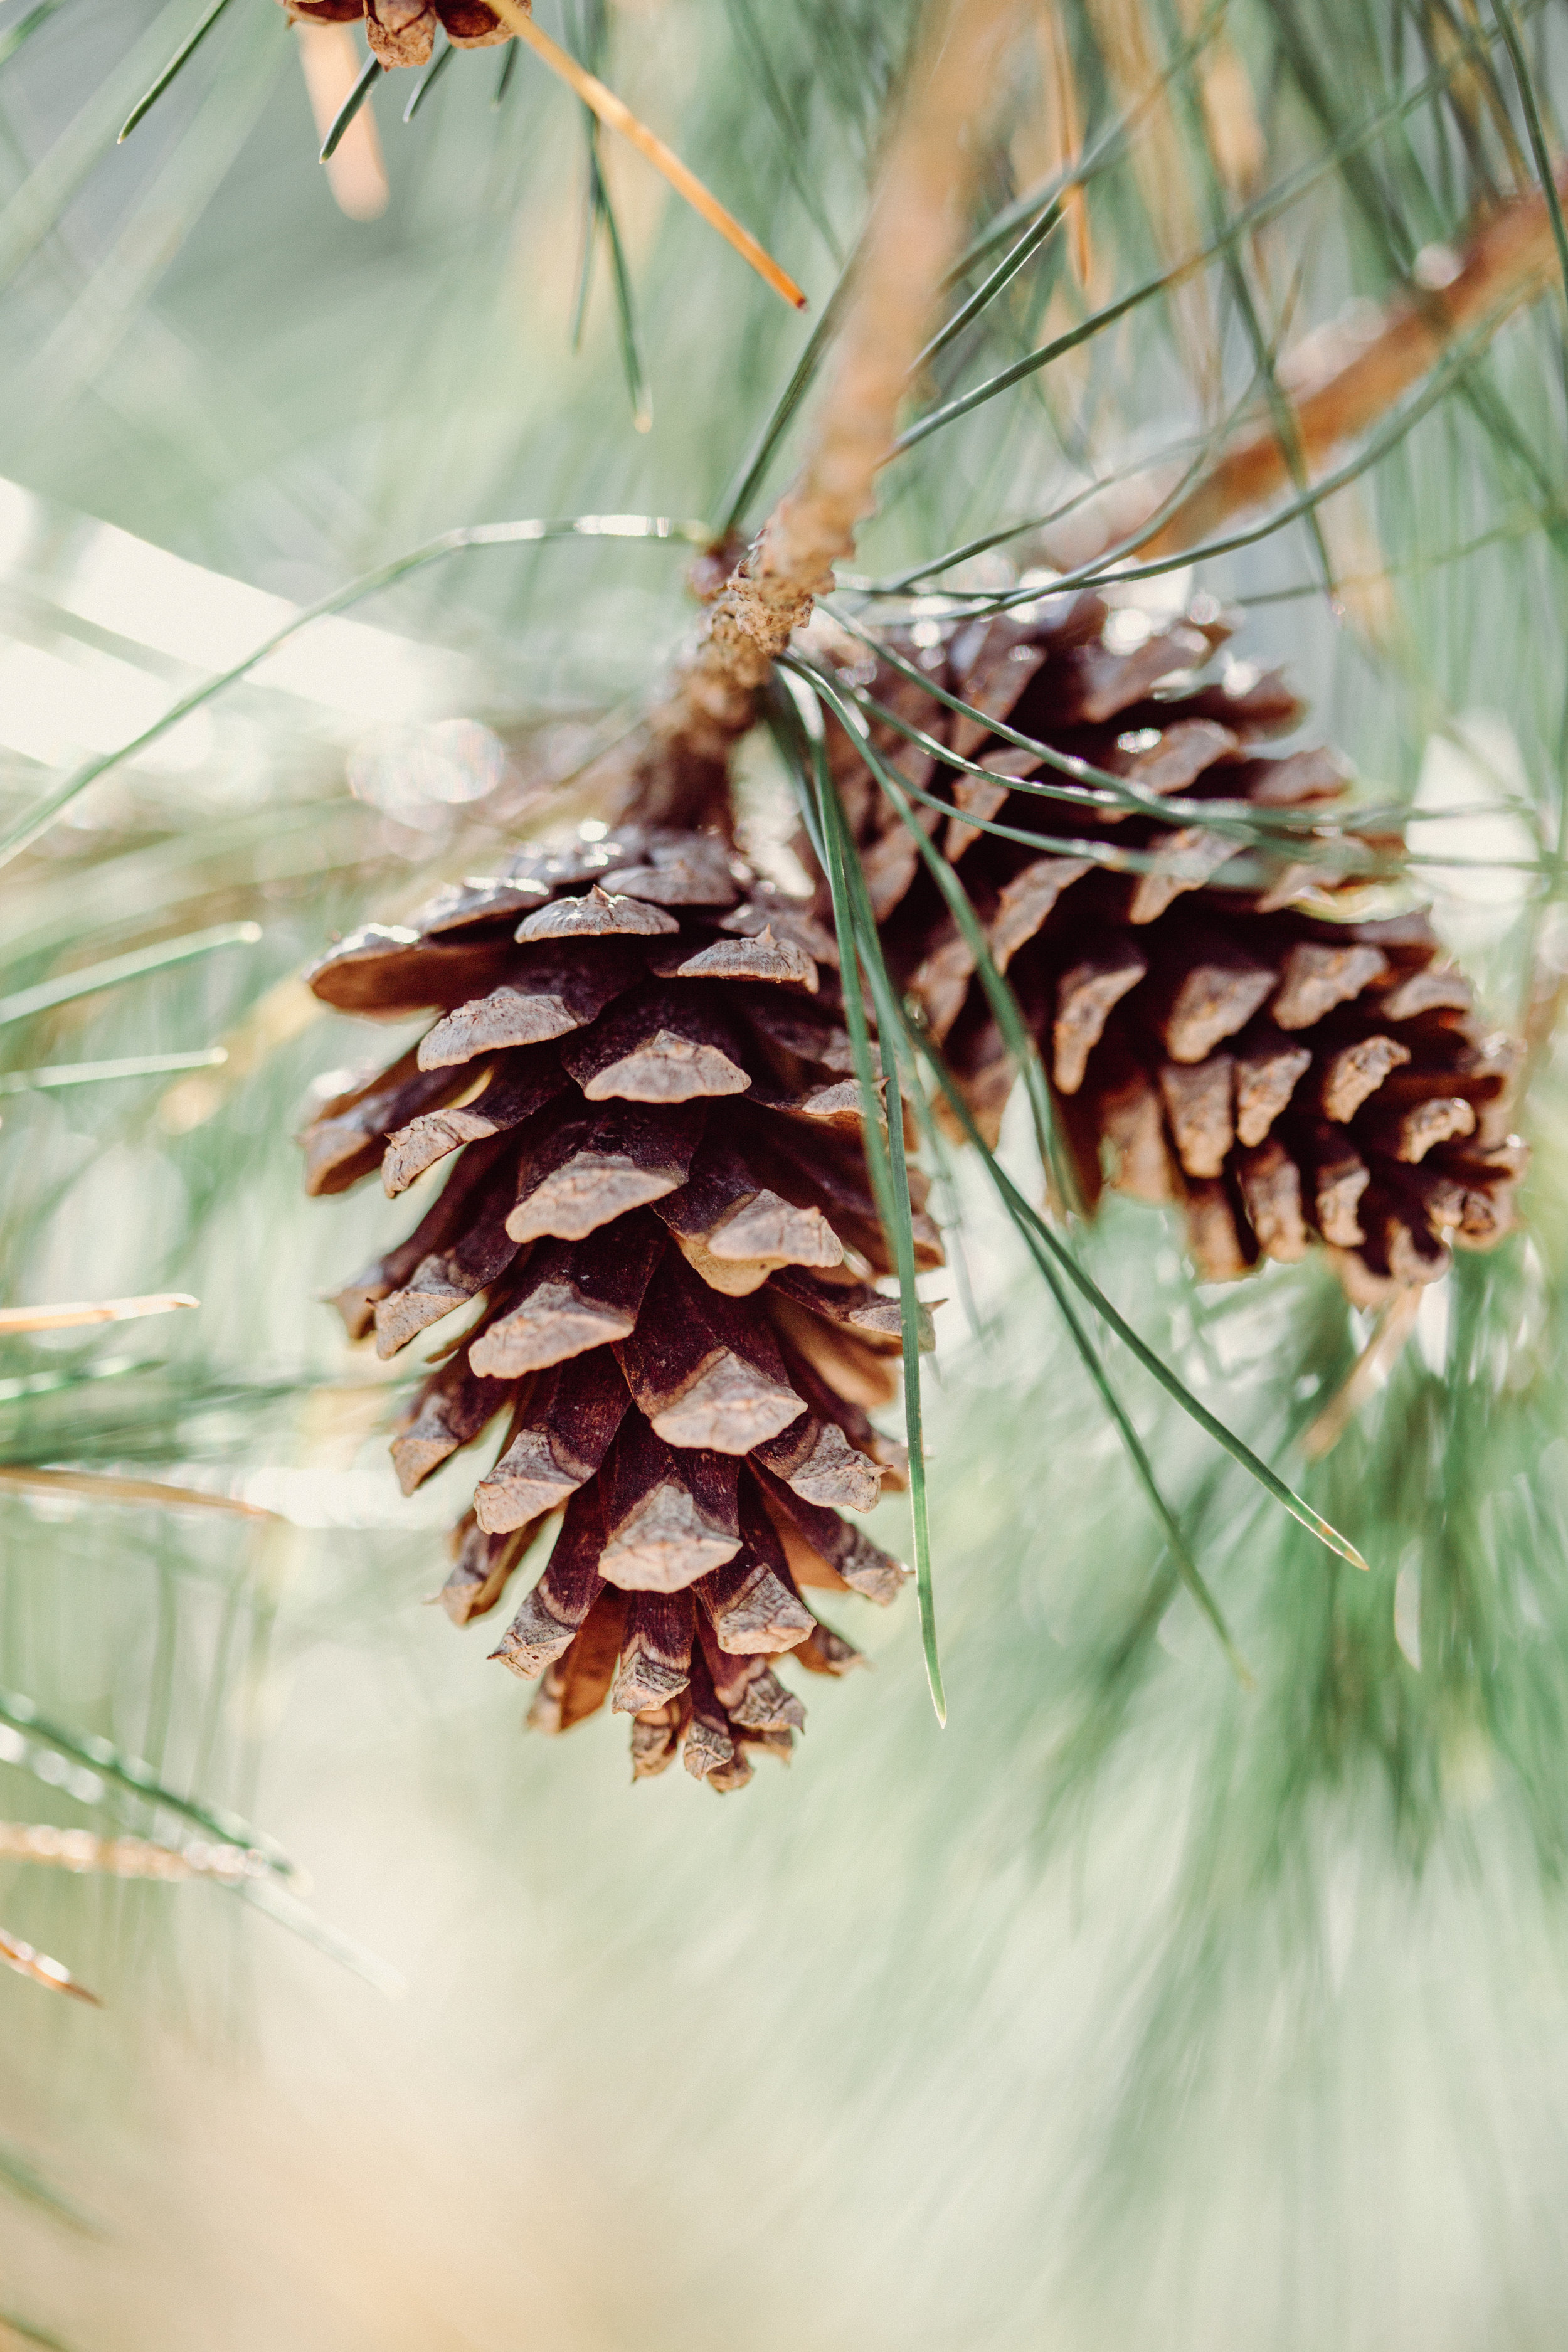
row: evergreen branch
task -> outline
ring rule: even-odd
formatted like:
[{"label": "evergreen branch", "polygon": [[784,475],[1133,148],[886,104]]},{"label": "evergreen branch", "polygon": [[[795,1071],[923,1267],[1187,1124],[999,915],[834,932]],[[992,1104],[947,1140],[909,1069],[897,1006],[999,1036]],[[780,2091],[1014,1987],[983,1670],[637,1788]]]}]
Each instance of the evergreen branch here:
[{"label": "evergreen branch", "polygon": [[721,786],[731,745],[752,721],[757,693],[817,595],[832,585],[834,564],[853,552],[857,528],[875,508],[875,478],[895,447],[896,423],[910,369],[926,339],[939,285],[957,246],[980,133],[994,102],[1000,61],[1014,16],[1014,0],[937,0],[930,13],[856,263],[830,380],[803,469],[712,605],[697,645],[668,697],[601,775],[605,785],[623,776],[626,800],[646,814],[675,817],[708,803]]},{"label": "evergreen branch", "polygon": [[[1238,244],[1287,212],[1315,185],[1342,167],[1345,159],[1419,107],[1450,82],[1463,61],[1458,54],[1447,64],[1333,141],[1325,153],[1234,215],[1210,243],[1147,278],[1071,329],[1026,354],[992,377],[919,419],[900,436],[897,447],[899,455],[1101,333],[1161,294],[1172,292],[1237,247]],[[1467,47],[1479,47],[1490,37],[1478,35]]]},{"label": "evergreen branch", "polygon": [[1049,236],[1076,195],[1080,203],[1089,184],[1125,153],[1139,125],[1164,100],[1169,87],[1201,53],[1229,1],[1211,0],[1202,20],[1171,55],[1164,68],[1096,140],[1043,186],[1027,193],[998,216],[950,270],[943,289],[954,286],[1017,227],[1022,230],[1003,257],[922,350],[911,373],[916,373],[995,299]]},{"label": "evergreen branch", "polygon": [[[1382,430],[1332,474],[1317,476],[1292,501],[1269,510],[1259,521],[1215,538],[1193,540],[1186,536],[1212,489],[1218,510],[1208,520],[1252,505],[1290,476],[1288,460],[1271,432],[1249,438],[1240,453],[1249,466],[1259,455],[1273,470],[1273,479],[1254,496],[1244,479],[1230,479],[1225,458],[1193,497],[1175,505],[1155,482],[1149,485],[1152,516],[1125,538],[1112,538],[1090,559],[1052,579],[1051,593],[1152,579],[1263,541],[1290,521],[1307,517],[1339,491],[1355,482],[1407,437],[1415,425],[1454,389],[1467,384],[1468,373],[1501,318],[1489,320],[1436,355],[1438,362],[1420,393],[1384,424]],[[1039,587],[1031,585],[986,598],[979,609],[997,613],[1038,600]],[[1343,436],[1326,427],[1325,449],[1376,419],[1381,411],[1369,395],[1365,418],[1346,425]],[[1117,520],[1119,529],[1132,500],[1118,498]],[[1131,553],[1157,551],[1150,559],[1135,565],[1127,560]],[[1405,385],[1392,384],[1387,398],[1395,399]]]},{"label": "evergreen branch", "polygon": [[[1568,162],[1557,167],[1551,205],[1543,194],[1520,201],[1486,222],[1467,244],[1455,274],[1446,284],[1401,296],[1388,306],[1376,336],[1346,351],[1346,339],[1338,339],[1339,363],[1310,384],[1305,364],[1282,371],[1297,446],[1308,471],[1321,465],[1336,447],[1365,432],[1423,377],[1456,351],[1478,352],[1518,307],[1540,293],[1556,267],[1556,196],[1568,186]],[[1231,515],[1259,506],[1289,483],[1291,463],[1274,422],[1245,434],[1221,455],[1212,470],[1142,546],[1150,559],[1191,551]]]},{"label": "evergreen branch", "polygon": [[1198,58],[1226,12],[1230,0],[1210,0],[1203,15],[1173,49],[1163,68],[1084,152],[1045,182],[1028,189],[1003,208],[972,241],[949,271],[944,287],[952,289],[1003,244],[1026,231],[1042,213],[1066,201],[1124,155],[1139,125],[1164,100],[1170,85]]}]

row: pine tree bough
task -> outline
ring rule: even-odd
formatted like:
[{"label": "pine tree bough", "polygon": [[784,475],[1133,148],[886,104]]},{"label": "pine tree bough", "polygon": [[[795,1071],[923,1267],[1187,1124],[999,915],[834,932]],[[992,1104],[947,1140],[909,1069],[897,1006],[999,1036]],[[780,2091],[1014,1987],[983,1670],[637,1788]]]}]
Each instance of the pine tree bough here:
[{"label": "pine tree bough", "polygon": [[[1039,1053],[1087,1209],[1108,1185],[1150,1202],[1180,1202],[1199,1276],[1228,1280],[1268,1258],[1296,1260],[1321,1238],[1353,1302],[1372,1307],[1443,1274],[1452,1247],[1488,1248],[1509,1230],[1526,1151],[1509,1124],[1520,1046],[1477,1014],[1468,982],[1444,957],[1426,914],[1356,922],[1335,907],[1358,883],[1311,838],[1260,852],[1202,824],[1201,810],[1333,812],[1346,782],[1325,752],[1260,751],[1303,715],[1279,674],[1212,661],[1229,632],[1210,599],[1173,624],[1082,592],[1045,596],[1034,613],[953,625],[936,646],[894,632],[866,696],[932,740],[918,751],[886,719],[870,721],[868,741],[882,761],[928,796],[916,819],[953,864]],[[835,721],[829,752],[894,977],[920,1007],[980,1130],[994,1142],[1016,1070],[963,933],[855,734]],[[987,719],[1152,795],[1195,803],[1199,821],[1175,827],[1104,793],[1065,816],[1088,856],[1043,854],[965,821],[978,814],[1025,833],[1053,823],[1053,804],[1017,787],[1066,781],[1047,764],[988,733]],[[943,748],[993,772],[995,784],[943,762]],[[921,679],[984,715],[954,715]],[[1151,870],[1114,870],[1122,852]]]},{"label": "pine tree bough", "polygon": [[[605,1704],[632,1716],[635,1774],[661,1771],[676,1756],[720,1791],[744,1785],[754,1750],[786,1755],[805,1715],[771,1664],[786,1653],[815,1672],[844,1674],[858,1654],[813,1614],[802,1588],[892,1601],[907,1571],[841,1517],[904,1481],[900,1449],[875,1430],[865,1410],[895,1395],[900,1311],[871,1286],[892,1268],[868,1180],[858,1110],[842,1100],[848,1050],[832,939],[802,905],[759,881],[717,833],[593,825],[560,850],[519,856],[499,875],[443,892],[405,927],[369,929],[340,943],[310,974],[316,995],[342,1010],[436,1016],[416,1052],[324,1106],[303,1139],[312,1190],[333,1192],[381,1168],[388,1193],[450,1161],[440,1192],[410,1238],[343,1287],[336,1302],[348,1330],[388,1358],[461,1308],[474,1318],[421,1384],[392,1449],[405,1491],[504,1423],[503,1444],[455,1536],[445,1606],[463,1624],[497,1606],[510,1574],[552,1525],[554,1547],[494,1657],[541,1684],[530,1721],[563,1731]],[[942,1262],[916,1176],[916,1243],[923,1265]]]},{"label": "pine tree bough", "polygon": [[[1114,483],[1044,536],[1045,552],[1063,571],[1110,557],[1122,541],[1135,542],[1137,562],[1152,562],[1198,545],[1228,520],[1289,489],[1300,469],[1310,478],[1333,454],[1375,425],[1457,345],[1481,345],[1522,304],[1537,297],[1560,275],[1551,206],[1543,192],[1502,205],[1479,226],[1458,251],[1435,247],[1422,257],[1418,279],[1389,302],[1370,329],[1336,325],[1319,330],[1286,354],[1277,372],[1279,392],[1289,414],[1289,448],[1276,415],[1237,432],[1197,483],[1152,531],[1144,532],[1178,483],[1174,470],[1153,470]],[[1568,158],[1554,170],[1558,201],[1568,202]]]},{"label": "pine tree bough", "polygon": [[875,478],[893,448],[911,369],[929,335],[941,284],[963,241],[979,136],[1002,84],[1006,41],[1016,18],[1015,0],[949,0],[931,9],[862,243],[846,321],[804,469],[715,599],[671,693],[603,772],[603,789],[639,814],[680,823],[722,799],[730,751],[752,722],[757,692],[819,595],[832,586],[834,564],[852,553],[858,527],[873,509]]},{"label": "pine tree bough", "polygon": [[[815,1589],[891,1601],[907,1572],[845,1519],[906,1475],[900,1450],[868,1417],[898,1393],[900,1311],[873,1283],[894,1271],[869,1183],[827,897],[803,905],[760,881],[729,846],[729,761],[774,665],[852,548],[966,220],[968,184],[1014,18],[1013,0],[954,0],[933,11],[889,149],[828,387],[802,474],[718,594],[670,696],[587,779],[607,822],[443,894],[405,927],[371,927],[333,949],[310,976],[317,996],[345,1012],[434,1017],[416,1051],[324,1107],[304,1139],[311,1190],[338,1192],[379,1167],[389,1195],[451,1163],[416,1231],[338,1293],[344,1325],[388,1358],[456,1312],[469,1318],[418,1388],[393,1448],[405,1492],[491,1431],[500,1441],[455,1538],[444,1605],[459,1624],[495,1609],[514,1570],[552,1528],[549,1557],[493,1656],[539,1685],[529,1720],[561,1732],[605,1706],[631,1716],[634,1776],[684,1764],[721,1792],[744,1784],[754,1752],[788,1753],[803,1712],[772,1662],[842,1675],[858,1655],[805,1602]],[[1040,1053],[1088,1209],[1107,1187],[1183,1206],[1199,1274],[1218,1280],[1323,1243],[1358,1305],[1392,1299],[1507,1231],[1525,1153],[1508,1123],[1518,1049],[1482,1024],[1423,916],[1356,923],[1334,905],[1346,883],[1308,826],[1234,888],[1235,815],[1336,811],[1346,784],[1327,754],[1258,749],[1301,715],[1278,675],[1210,667],[1228,631],[1207,602],[1175,623],[1068,593],[1009,615],[888,639],[869,695],[927,737],[922,748],[873,717],[869,740],[925,800],[918,821],[952,863]],[[920,1006],[981,1132],[994,1138],[1016,1071],[973,952],[857,735],[831,727],[830,759],[894,979]],[[1129,796],[1080,792],[1066,841],[1038,851],[992,828],[1037,829],[1050,762],[994,735],[997,723],[1126,782]],[[1414,304],[1391,361],[1321,411],[1324,434],[1353,430],[1431,361],[1443,321]],[[1450,336],[1516,300],[1538,266],[1517,225],[1491,231],[1489,297],[1468,279],[1444,313]],[[456,40],[496,38],[459,0],[368,0],[372,43],[430,41],[437,16]],[[1166,527],[1193,532],[1278,479],[1279,443],[1258,440]],[[916,1264],[942,1255],[912,1170]],[[298,15],[358,16],[358,0],[287,0]],[[850,703],[866,682],[858,662],[837,683]]]}]

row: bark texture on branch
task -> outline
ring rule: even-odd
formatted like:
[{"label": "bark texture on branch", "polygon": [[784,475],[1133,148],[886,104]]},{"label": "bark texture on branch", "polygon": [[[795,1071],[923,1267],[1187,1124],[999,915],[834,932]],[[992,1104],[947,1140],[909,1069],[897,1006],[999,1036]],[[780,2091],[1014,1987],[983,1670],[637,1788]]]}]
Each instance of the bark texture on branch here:
[{"label": "bark texture on branch", "polygon": [[669,695],[616,757],[625,776],[624,803],[652,821],[688,821],[721,793],[731,747],[752,721],[756,693],[817,596],[832,585],[834,563],[853,552],[857,526],[874,509],[876,474],[890,455],[913,364],[929,337],[943,278],[961,247],[980,133],[1003,82],[1005,43],[1016,0],[938,0],[928,18],[878,189],[836,358],[803,470],[710,609],[698,643]]},{"label": "bark texture on branch", "polygon": [[[1458,342],[1492,334],[1516,309],[1540,294],[1557,275],[1559,265],[1547,197],[1541,192],[1494,213],[1451,258],[1452,275],[1432,256],[1442,280],[1392,299],[1370,334],[1338,326],[1317,329],[1284,358],[1277,373],[1290,408],[1300,463],[1310,479],[1341,449],[1380,421]],[[1136,551],[1137,561],[1153,561],[1200,544],[1230,520],[1293,488],[1292,460],[1271,417],[1238,432],[1205,475]],[[1047,558],[1065,571],[1096,561],[1137,534],[1170,494],[1177,474],[1156,468],[1110,488],[1045,541]],[[1554,173],[1559,194],[1568,198],[1567,159]]]}]

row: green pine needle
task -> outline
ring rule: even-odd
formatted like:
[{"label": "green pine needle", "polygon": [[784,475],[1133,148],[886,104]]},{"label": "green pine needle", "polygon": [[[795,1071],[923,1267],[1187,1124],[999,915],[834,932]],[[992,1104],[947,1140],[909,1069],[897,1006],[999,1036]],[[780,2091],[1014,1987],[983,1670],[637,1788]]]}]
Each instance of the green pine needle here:
[{"label": "green pine needle", "polygon": [[[35,1748],[65,1759],[89,1776],[96,1776],[181,1818],[221,1843],[241,1847],[260,1856],[271,1870],[286,1880],[299,1875],[297,1868],[278,1843],[234,1812],[182,1795],[163,1784],[151,1766],[95,1735],[76,1733],[50,1719],[22,1694],[0,1689],[0,1721],[27,1744],[27,1755],[19,1759],[37,1771],[31,1752]],[[37,1774],[51,1784],[58,1776],[47,1771]]]},{"label": "green pine needle", "polygon": [[260,925],[249,920],[222,925],[123,955],[0,998],[0,1028],[158,971],[167,970],[231,946],[258,944],[263,936]]},{"label": "green pine needle", "polygon": [[[826,762],[823,731],[813,705],[802,710],[811,744],[815,820],[832,896],[843,975],[846,1020],[861,1097],[866,1154],[883,1230],[892,1247],[900,1284],[902,1360],[913,1536],[922,1646],[932,1704],[939,1725],[946,1727],[947,1709],[937,1641],[921,1402],[919,1345],[921,1308],[916,1283],[910,1202],[902,1125],[902,1097],[894,1046],[898,1022],[875,929],[852,886],[861,878]],[[863,969],[877,1004],[882,1070],[888,1098],[885,1122],[871,1058],[868,1027],[856,974]]]},{"label": "green pine needle", "polygon": [[442,45],[434,59],[419,78],[404,110],[402,120],[405,127],[415,120],[428,95],[457,53],[454,44],[443,37]]},{"label": "green pine needle", "polygon": [[0,67],[7,62],[38,29],[65,5],[65,0],[37,0],[37,4],[0,34]]},{"label": "green pine needle", "polygon": [[323,165],[331,158],[384,70],[381,61],[373,52],[367,58],[357,79],[329,129],[320,152],[319,160]]},{"label": "green pine needle", "polygon": [[[213,0],[189,37],[128,115],[118,135],[118,143],[123,143],[177,77],[229,5],[229,0]],[[32,26],[26,24],[16,28],[16,37],[23,37]],[[34,21],[37,21],[46,11],[35,11]],[[0,62],[5,53],[0,49]]]}]

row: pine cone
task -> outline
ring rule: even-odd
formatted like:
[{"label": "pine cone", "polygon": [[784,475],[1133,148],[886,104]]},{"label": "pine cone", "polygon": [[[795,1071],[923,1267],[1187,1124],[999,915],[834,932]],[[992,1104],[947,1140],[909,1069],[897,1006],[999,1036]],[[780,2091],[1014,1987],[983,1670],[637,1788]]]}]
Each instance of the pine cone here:
[{"label": "pine cone", "polygon": [[[1070,782],[879,661],[868,689],[885,708],[1005,781],[966,776],[878,721],[871,740],[905,777],[955,812],[916,811],[957,868],[1040,1049],[1087,1208],[1108,1183],[1145,1201],[1182,1202],[1195,1269],[1206,1280],[1239,1276],[1264,1257],[1295,1260],[1321,1235],[1353,1302],[1371,1306],[1447,1269],[1450,1244],[1483,1249],[1507,1232],[1526,1151],[1508,1124],[1519,1046],[1478,1019],[1468,982],[1445,960],[1426,914],[1359,923],[1309,910],[1343,895],[1345,876],[1282,862],[1263,889],[1219,887],[1237,845],[1223,832],[1010,792],[1009,781]],[[1279,676],[1230,661],[1215,677],[1207,666],[1229,632],[1206,598],[1173,625],[1090,594],[1060,594],[1014,614],[951,627],[932,645],[931,623],[889,636],[889,646],[982,715],[1161,796],[1330,811],[1346,793],[1344,774],[1321,749],[1266,757],[1255,745],[1298,724],[1302,709]],[[866,871],[890,969],[921,1006],[982,1131],[994,1141],[1015,1072],[963,940],[905,827],[846,730],[831,729],[833,765]],[[1180,870],[1110,872],[1092,856],[1041,853],[976,829],[975,817],[1100,848],[1165,851]]]},{"label": "pine cone", "polygon": [[363,18],[371,48],[384,68],[422,66],[430,59],[438,26],[456,47],[476,47],[501,43],[513,37],[484,0],[281,0],[292,21],[310,23],[355,23]]},{"label": "pine cone", "polygon": [[[489,1610],[549,1519],[564,1511],[546,1568],[495,1654],[522,1676],[544,1675],[530,1721],[560,1731],[611,1701],[632,1717],[635,1775],[660,1771],[683,1747],[687,1769],[721,1790],[743,1784],[752,1748],[787,1752],[803,1710],[772,1669],[784,1652],[817,1672],[842,1674],[858,1655],[804,1604],[802,1585],[891,1601],[908,1572],[837,1513],[871,1507],[886,1482],[903,1484],[903,1454],[867,1417],[897,1393],[901,1315],[870,1281],[891,1267],[869,1190],[831,937],[709,834],[629,827],[446,890],[405,929],[370,928],[341,942],[310,975],[316,994],[338,1009],[397,1017],[436,1007],[443,1015],[389,1070],[327,1105],[303,1138],[312,1193],[342,1191],[378,1166],[393,1197],[445,1158],[456,1158],[444,1187],[411,1236],[343,1289],[335,1301],[353,1338],[374,1330],[384,1358],[452,1311],[481,1300],[479,1315],[423,1383],[392,1450],[405,1492],[508,1413],[506,1440],[459,1529],[444,1602],[460,1624]],[[921,1213],[916,1233],[921,1263],[942,1262],[936,1232]]]}]

